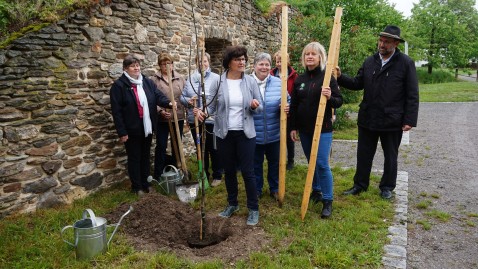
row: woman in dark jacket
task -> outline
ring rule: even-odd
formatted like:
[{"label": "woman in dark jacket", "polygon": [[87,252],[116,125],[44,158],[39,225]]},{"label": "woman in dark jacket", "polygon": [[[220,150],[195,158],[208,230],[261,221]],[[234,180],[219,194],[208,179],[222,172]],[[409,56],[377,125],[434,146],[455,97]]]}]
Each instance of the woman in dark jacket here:
[{"label": "woman in dark jacket", "polygon": [[333,191],[333,178],[329,164],[329,157],[332,140],[332,108],[339,108],[343,102],[336,80],[332,77],[330,83],[330,87],[322,87],[325,74],[325,68],[327,57],[324,47],[319,42],[311,42],[303,49],[302,56],[302,63],[306,71],[295,80],[291,100],[290,108],[291,130],[290,135],[293,140],[297,142],[297,131],[299,131],[300,140],[305,154],[308,160],[310,159],[311,150],[316,121],[321,95],[325,96],[327,100],[317,155],[316,167],[313,180],[311,199],[316,203],[322,200],[323,206],[321,217],[326,218],[330,217],[332,211]]},{"label": "woman in dark jacket", "polygon": [[121,142],[125,144],[128,161],[128,172],[132,185],[132,192],[141,196],[145,193],[149,193],[149,183],[146,181],[150,171],[150,150],[152,139],[152,133],[156,130],[157,124],[157,119],[156,106],[171,107],[169,99],[157,89],[154,83],[149,79],[143,76],[140,71],[140,60],[133,55],[127,55],[123,61],[123,67],[124,73],[120,78],[116,80],[110,90],[110,99],[112,114],[116,130]]}]

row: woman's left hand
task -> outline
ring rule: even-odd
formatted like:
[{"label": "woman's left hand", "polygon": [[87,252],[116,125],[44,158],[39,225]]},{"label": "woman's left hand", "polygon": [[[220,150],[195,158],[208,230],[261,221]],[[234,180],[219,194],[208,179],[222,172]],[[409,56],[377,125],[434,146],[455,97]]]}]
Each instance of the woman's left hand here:
[{"label": "woman's left hand", "polygon": [[254,98],[251,102],[250,107],[252,107],[250,108],[254,110],[255,109],[260,105],[259,101],[255,99]]},{"label": "woman's left hand", "polygon": [[330,100],[331,96],[331,88],[329,87],[322,87],[322,95],[323,95],[328,99],[326,100]]}]

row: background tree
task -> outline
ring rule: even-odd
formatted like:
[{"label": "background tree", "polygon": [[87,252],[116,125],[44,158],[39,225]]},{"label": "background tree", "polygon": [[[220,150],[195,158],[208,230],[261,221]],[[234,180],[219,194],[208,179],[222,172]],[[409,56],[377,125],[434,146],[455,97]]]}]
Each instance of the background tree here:
[{"label": "background tree", "polygon": [[477,57],[478,47],[478,40],[477,36],[478,28],[478,14],[475,8],[473,0],[420,0],[420,2],[413,7],[409,25],[415,36],[410,41],[412,45],[413,54],[428,61],[428,73],[431,74],[434,67],[446,66],[449,67],[462,67],[466,66],[470,59]]},{"label": "background tree", "polygon": [[[293,8],[300,12],[292,17],[289,26],[289,48],[292,63],[299,72],[304,70],[300,64],[300,58],[303,47],[308,43],[313,41],[317,41],[323,44],[328,51],[336,6],[343,7],[341,42],[339,64],[342,70],[347,73],[354,75],[360,67],[365,59],[377,51],[377,36],[388,24],[403,25],[403,16],[384,0],[324,0],[320,1],[312,0],[292,0],[288,1]],[[343,91],[345,102],[356,102],[362,94],[359,92]]]}]

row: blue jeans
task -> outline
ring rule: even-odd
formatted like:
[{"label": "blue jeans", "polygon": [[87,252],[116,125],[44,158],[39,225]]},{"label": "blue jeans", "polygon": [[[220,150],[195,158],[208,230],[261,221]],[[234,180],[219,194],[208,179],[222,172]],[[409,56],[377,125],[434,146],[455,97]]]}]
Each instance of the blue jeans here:
[{"label": "blue jeans", "polygon": [[268,169],[267,178],[269,185],[270,194],[278,192],[279,163],[280,147],[280,142],[278,141],[266,144],[256,144],[255,148],[254,163],[254,169],[257,189],[258,195],[262,194],[262,191],[264,182],[263,169],[264,155],[266,156],[268,165]]},{"label": "blue jeans", "polygon": [[[331,170],[329,164],[329,158],[332,140],[332,131],[327,133],[321,133],[317,155],[316,166],[313,179],[312,190],[321,190],[323,194],[323,200],[333,200],[333,178]],[[313,135],[301,132],[299,132],[300,139],[304,153],[309,161],[312,144]]]},{"label": "blue jeans", "polygon": [[243,131],[228,131],[227,136],[223,139],[217,137],[217,142],[219,158],[223,161],[223,165],[225,173],[225,183],[228,196],[227,200],[230,206],[238,206],[238,191],[237,168],[239,165],[245,185],[247,200],[247,207],[251,210],[258,210],[258,199],[257,195],[254,171],[254,162],[253,158],[256,141],[255,137],[253,138],[247,138]]},{"label": "blue jeans", "polygon": [[[154,178],[159,180],[164,168],[166,165],[166,152],[168,140],[168,137],[170,133],[169,126],[169,122],[158,122],[158,129],[156,132],[156,140],[154,168]],[[180,135],[182,139],[183,134],[184,120],[180,120],[178,122]],[[176,141],[176,131],[174,122],[172,122],[173,132],[174,133],[170,135],[174,135]],[[172,151],[172,155],[175,159],[176,157],[173,150]],[[181,143],[181,141],[178,142]]]}]

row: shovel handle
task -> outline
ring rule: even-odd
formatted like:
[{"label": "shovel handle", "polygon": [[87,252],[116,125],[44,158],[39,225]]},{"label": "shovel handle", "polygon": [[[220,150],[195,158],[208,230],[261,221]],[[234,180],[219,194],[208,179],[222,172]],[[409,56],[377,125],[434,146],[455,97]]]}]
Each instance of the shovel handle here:
[{"label": "shovel handle", "polygon": [[115,226],[115,228],[112,234],[107,243],[107,246],[109,246],[110,242],[111,241],[113,237],[120,225],[120,224],[125,216],[128,215],[132,210],[133,212],[133,208],[134,207],[130,206],[128,211],[123,214],[119,220],[118,223],[110,225],[106,225],[109,226]]},{"label": "shovel handle", "polygon": [[69,228],[73,228],[73,226],[72,225],[68,225],[68,226],[63,227],[61,231],[61,237],[64,242],[74,247],[75,247],[77,246],[73,244],[65,239],[63,236],[64,231],[68,229]]}]

